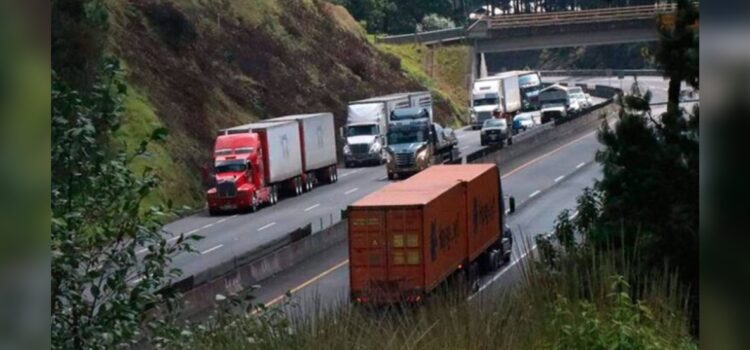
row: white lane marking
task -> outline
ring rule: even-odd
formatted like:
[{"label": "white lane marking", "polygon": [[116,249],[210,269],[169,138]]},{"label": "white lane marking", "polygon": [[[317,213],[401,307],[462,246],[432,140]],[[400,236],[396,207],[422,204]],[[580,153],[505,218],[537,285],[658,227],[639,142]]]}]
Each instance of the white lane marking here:
[{"label": "white lane marking", "polygon": [[271,222],[271,223],[265,225],[259,228],[257,231],[261,231],[271,227],[277,224],[275,222]]},{"label": "white lane marking", "polygon": [[583,162],[581,163],[576,166],[576,169],[578,169],[584,166],[585,164],[585,162]]},{"label": "white lane marking", "polygon": [[[182,235],[186,238],[196,233],[201,230],[208,228],[216,224],[222,223],[226,221],[234,218],[238,216],[238,214],[234,214],[234,215],[220,219],[214,223],[210,223],[198,228],[186,232]],[[172,237],[167,240],[168,243],[172,243],[180,238],[180,234]],[[136,254],[142,254],[148,251],[147,247],[136,251]]]},{"label": "white lane marking", "polygon": [[554,179],[555,184],[556,183],[562,180],[562,178],[563,180],[565,176],[563,175],[561,176],[560,176]]},{"label": "white lane marking", "polygon": [[535,191],[529,195],[529,198],[531,198],[539,194],[540,193],[542,192],[539,190],[537,190]]},{"label": "white lane marking", "polygon": [[358,188],[355,188],[351,189],[345,192],[345,196],[346,195],[350,194],[358,190]]},{"label": "white lane marking", "polygon": [[320,206],[320,203],[318,203],[316,204],[311,206],[303,210],[306,212],[311,210]]},{"label": "white lane marking", "polygon": [[223,248],[223,244],[219,244],[219,245],[213,247],[201,252],[202,255],[204,255],[221,248],[222,246]]},{"label": "white lane marking", "polygon": [[358,170],[354,170],[340,175],[339,177],[346,177],[346,176],[354,174],[362,170],[360,169],[356,169]]},{"label": "white lane marking", "polygon": [[[532,252],[538,247],[535,243],[529,250],[525,252],[518,258],[514,260],[508,265],[491,278],[488,282],[482,285],[477,291],[477,292],[468,297],[469,301],[479,294],[485,289],[495,282],[498,279],[506,272],[525,258],[528,254]],[[554,231],[543,236],[548,237],[554,233]]]}]

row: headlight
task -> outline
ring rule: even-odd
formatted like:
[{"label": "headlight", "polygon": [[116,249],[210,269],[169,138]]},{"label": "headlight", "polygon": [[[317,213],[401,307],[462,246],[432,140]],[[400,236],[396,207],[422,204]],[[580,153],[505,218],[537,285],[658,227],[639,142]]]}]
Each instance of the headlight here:
[{"label": "headlight", "polygon": [[350,149],[348,145],[344,145],[343,150],[344,154],[348,155],[352,153],[351,152]]},{"label": "headlight", "polygon": [[428,152],[428,148],[425,147],[425,148],[418,152],[416,157],[423,160],[427,158]]},{"label": "headlight", "polygon": [[380,151],[382,146],[381,146],[380,142],[376,141],[371,145],[370,150],[371,152],[375,153]]}]

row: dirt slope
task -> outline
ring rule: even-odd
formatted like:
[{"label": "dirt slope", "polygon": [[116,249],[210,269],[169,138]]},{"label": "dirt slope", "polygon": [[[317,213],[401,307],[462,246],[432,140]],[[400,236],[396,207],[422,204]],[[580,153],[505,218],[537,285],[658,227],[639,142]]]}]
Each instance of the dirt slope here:
[{"label": "dirt slope", "polygon": [[[164,125],[171,131],[168,143],[155,151],[165,185],[155,201],[171,198],[179,204],[201,205],[201,168],[209,164],[213,138],[219,128],[285,114],[321,111],[333,111],[338,125],[344,122],[346,101],[387,93],[425,89],[419,82],[402,72],[400,60],[375,48],[367,42],[363,31],[343,8],[321,1],[274,0],[233,1],[221,0],[136,0],[129,2],[113,1],[109,3],[113,17],[111,51],[122,59],[127,69],[126,80],[131,88],[127,99],[125,128],[122,137],[131,144],[151,126]],[[445,119],[452,115],[450,104],[443,101],[436,107],[436,117]]]}]

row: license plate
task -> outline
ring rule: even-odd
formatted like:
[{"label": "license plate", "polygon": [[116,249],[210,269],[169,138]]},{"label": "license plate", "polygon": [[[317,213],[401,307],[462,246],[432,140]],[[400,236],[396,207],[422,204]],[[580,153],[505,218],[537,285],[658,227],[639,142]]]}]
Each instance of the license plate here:
[{"label": "license plate", "polygon": [[237,208],[237,206],[233,204],[227,204],[220,207],[223,210],[232,210]]}]

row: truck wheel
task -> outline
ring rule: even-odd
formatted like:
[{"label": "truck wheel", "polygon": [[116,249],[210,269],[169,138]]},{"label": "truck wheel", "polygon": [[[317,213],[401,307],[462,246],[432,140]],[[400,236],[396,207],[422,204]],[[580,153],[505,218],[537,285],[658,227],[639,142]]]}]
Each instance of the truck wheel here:
[{"label": "truck wheel", "polygon": [[313,173],[309,173],[307,184],[308,186],[307,190],[308,192],[313,190],[314,186],[315,179]]},{"label": "truck wheel", "polygon": [[345,162],[345,167],[347,168],[351,168],[353,167],[353,163],[351,162]]},{"label": "truck wheel", "polygon": [[338,175],[337,168],[334,164],[332,167],[332,170],[334,178],[333,182],[337,182],[338,180]]},{"label": "truck wheel", "polygon": [[395,174],[391,173],[388,173],[387,176],[388,180],[394,180],[395,178]]},{"label": "truck wheel", "polygon": [[254,193],[252,198],[250,210],[252,211],[250,212],[257,212],[258,210],[259,203],[258,198],[256,193]]},{"label": "truck wheel", "polygon": [[220,214],[220,212],[218,210],[209,208],[208,210],[209,216],[216,216]]}]

